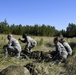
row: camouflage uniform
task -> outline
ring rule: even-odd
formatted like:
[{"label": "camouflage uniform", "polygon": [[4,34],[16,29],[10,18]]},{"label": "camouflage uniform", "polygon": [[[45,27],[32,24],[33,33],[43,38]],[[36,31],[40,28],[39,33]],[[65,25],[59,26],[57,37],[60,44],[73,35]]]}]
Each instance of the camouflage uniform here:
[{"label": "camouflage uniform", "polygon": [[37,43],[36,42],[35,40],[28,36],[27,37],[27,44],[25,48],[26,49],[29,51],[30,49],[31,51],[31,48],[35,47]]},{"label": "camouflage uniform", "polygon": [[22,42],[27,44],[26,45],[24,49],[25,51],[26,49],[28,53],[31,52],[31,48],[35,47],[37,44],[37,42],[32,38],[28,36],[24,35],[23,36],[24,40],[18,39]]},{"label": "camouflage uniform", "polygon": [[8,56],[8,52],[17,53],[17,56],[19,59],[21,51],[21,47],[18,41],[19,40],[14,39],[16,38],[11,37],[9,41],[8,40],[8,44],[3,47],[5,52],[5,56],[7,57]]},{"label": "camouflage uniform", "polygon": [[57,42],[56,47],[56,51],[58,51],[59,55],[64,59],[66,59],[68,54],[64,46],[59,42]]},{"label": "camouflage uniform", "polygon": [[68,53],[68,55],[72,55],[72,49],[68,43],[67,42],[63,42],[63,45],[66,49]]},{"label": "camouflage uniform", "polygon": [[56,55],[54,56],[59,55],[57,56],[61,58],[58,60],[62,60],[66,59],[68,54],[65,48],[61,42],[60,44],[58,37],[56,37],[54,38],[54,42],[56,49]]}]

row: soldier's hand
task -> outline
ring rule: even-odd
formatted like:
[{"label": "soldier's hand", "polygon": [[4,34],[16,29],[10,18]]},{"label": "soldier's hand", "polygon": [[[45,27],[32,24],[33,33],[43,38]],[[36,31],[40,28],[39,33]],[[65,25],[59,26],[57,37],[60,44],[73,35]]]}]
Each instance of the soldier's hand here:
[{"label": "soldier's hand", "polygon": [[17,40],[22,40],[20,38]]}]

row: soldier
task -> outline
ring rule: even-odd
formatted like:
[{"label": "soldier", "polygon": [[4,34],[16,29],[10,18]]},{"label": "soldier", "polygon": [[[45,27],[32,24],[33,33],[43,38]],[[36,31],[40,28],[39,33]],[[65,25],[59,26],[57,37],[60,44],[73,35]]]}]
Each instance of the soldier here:
[{"label": "soldier", "polygon": [[66,49],[68,53],[68,55],[72,55],[72,49],[68,43],[64,41],[66,40],[62,39],[64,38],[60,39],[60,41]]},{"label": "soldier", "polygon": [[63,61],[66,59],[68,54],[64,46],[59,42],[58,37],[56,37],[55,39],[54,37],[54,42],[56,49],[56,56],[58,54],[60,58],[60,59],[58,60]]},{"label": "soldier", "polygon": [[36,46],[37,42],[32,38],[28,36],[25,34],[24,34],[21,36],[25,39],[23,40],[22,40],[19,38],[20,41],[24,43],[27,43],[24,49],[25,51],[26,49],[28,53],[31,53],[31,49]]},{"label": "soldier", "polygon": [[15,39],[12,34],[10,34],[7,36],[8,42],[8,44],[6,46],[5,44],[3,48],[5,52],[5,57],[7,57],[10,51],[11,54],[12,53],[16,54],[18,59],[20,56],[21,51],[21,47],[18,41],[18,40]]}]

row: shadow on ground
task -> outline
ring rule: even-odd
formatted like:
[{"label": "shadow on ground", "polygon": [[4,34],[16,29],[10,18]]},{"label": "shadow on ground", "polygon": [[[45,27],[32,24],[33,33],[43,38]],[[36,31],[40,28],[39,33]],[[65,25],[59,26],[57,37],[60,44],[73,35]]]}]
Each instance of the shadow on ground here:
[{"label": "shadow on ground", "polygon": [[48,52],[40,51],[34,51],[30,53],[24,52],[23,55],[20,56],[24,56],[21,58],[25,58],[36,59],[37,62],[42,62],[40,61],[49,62],[53,59],[52,58],[51,54],[48,50]]}]

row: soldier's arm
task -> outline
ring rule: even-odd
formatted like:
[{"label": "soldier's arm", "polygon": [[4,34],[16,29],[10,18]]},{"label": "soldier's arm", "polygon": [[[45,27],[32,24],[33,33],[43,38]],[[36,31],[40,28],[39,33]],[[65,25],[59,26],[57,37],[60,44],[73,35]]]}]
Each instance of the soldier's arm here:
[{"label": "soldier's arm", "polygon": [[27,40],[27,47],[31,46],[30,45],[30,40]]},{"label": "soldier's arm", "polygon": [[10,40],[7,45],[10,46],[12,45],[12,42]]},{"label": "soldier's arm", "polygon": [[26,42],[26,40],[22,40],[19,38],[20,41],[24,43]]},{"label": "soldier's arm", "polygon": [[61,55],[62,50],[60,46],[58,46],[58,50],[60,55]]}]

